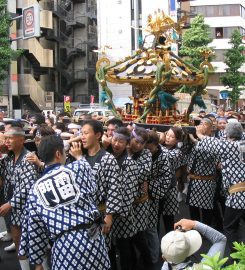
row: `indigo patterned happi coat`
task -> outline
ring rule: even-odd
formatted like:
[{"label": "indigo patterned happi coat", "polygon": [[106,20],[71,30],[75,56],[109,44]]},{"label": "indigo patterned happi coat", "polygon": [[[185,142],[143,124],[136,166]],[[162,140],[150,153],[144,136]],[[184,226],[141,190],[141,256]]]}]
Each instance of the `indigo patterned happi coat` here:
[{"label": "indigo patterned happi coat", "polygon": [[38,174],[35,165],[28,162],[25,158],[28,152],[24,147],[23,150],[16,162],[14,162],[14,154],[10,151],[9,155],[4,158],[0,161],[0,172],[2,177],[4,181],[4,191],[5,201],[8,201],[12,205],[11,214],[11,222],[13,225],[22,226],[23,221],[24,217],[24,212],[25,206],[29,192],[32,186],[38,178]]},{"label": "indigo patterned happi coat", "polygon": [[[65,166],[61,166],[58,164],[48,167],[45,171],[43,176],[37,181],[32,189],[31,189],[26,208],[26,217],[23,226],[19,255],[27,255],[33,264],[41,264],[46,254],[49,238],[54,242],[52,249],[52,269],[57,270],[68,269],[72,270],[79,269],[90,270],[105,269],[109,269],[110,265],[104,239],[98,226],[97,234],[92,237],[89,233],[89,228],[100,215],[95,203],[97,188],[90,166],[84,159],[82,159]],[[88,227],[82,227],[87,225]]]}]

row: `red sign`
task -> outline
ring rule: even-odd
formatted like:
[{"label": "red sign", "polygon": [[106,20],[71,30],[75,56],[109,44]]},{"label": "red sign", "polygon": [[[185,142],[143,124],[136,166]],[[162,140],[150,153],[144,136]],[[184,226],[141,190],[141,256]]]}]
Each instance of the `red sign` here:
[{"label": "red sign", "polygon": [[91,95],[90,98],[90,104],[93,105],[94,103],[94,95]]},{"label": "red sign", "polygon": [[30,7],[30,8],[24,10],[23,13],[24,32],[24,36],[26,36],[33,35],[35,31],[34,22],[34,7]]},{"label": "red sign", "polygon": [[64,102],[71,102],[71,97],[69,96],[64,96]]},{"label": "red sign", "polygon": [[67,112],[71,112],[71,106],[70,101],[71,103],[71,97],[69,96],[64,96],[64,111]]},{"label": "red sign", "polygon": [[39,5],[34,5],[24,8],[23,9],[22,23],[23,25],[23,37],[24,39],[31,38],[36,36],[40,36],[40,12]]}]

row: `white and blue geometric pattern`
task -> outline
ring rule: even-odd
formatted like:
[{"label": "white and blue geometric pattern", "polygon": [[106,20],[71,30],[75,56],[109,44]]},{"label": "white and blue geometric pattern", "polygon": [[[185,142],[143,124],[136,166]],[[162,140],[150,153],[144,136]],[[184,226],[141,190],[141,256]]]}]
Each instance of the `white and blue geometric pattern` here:
[{"label": "white and blue geometric pattern", "polygon": [[11,222],[13,225],[22,226],[24,218],[24,212],[25,206],[29,192],[32,186],[38,178],[38,174],[35,166],[27,161],[25,157],[28,151],[24,148],[20,156],[16,162],[14,162],[14,155],[12,152],[7,156],[0,161],[0,169],[1,175],[4,180],[4,190],[5,200],[9,202],[12,206],[11,213]]},{"label": "white and blue geometric pattern", "polygon": [[[222,171],[223,185],[226,192],[232,185],[243,182],[245,181],[245,164],[241,160],[240,144],[242,141],[219,140],[214,138],[205,138],[199,142],[197,146],[199,150],[205,155],[208,153],[214,155],[218,155],[221,161],[222,165],[221,173]],[[228,194],[226,201],[226,206],[236,209],[245,209],[245,192],[237,192],[232,194]]]},{"label": "white and blue geometric pattern", "polygon": [[197,145],[194,145],[188,160],[188,171],[192,174],[199,176],[213,176],[213,180],[190,179],[187,196],[186,203],[189,205],[201,208],[202,209],[213,209],[214,203],[214,196],[216,187],[216,183],[215,178],[218,161],[218,156],[208,151],[201,151]]},{"label": "white and blue geometric pattern", "polygon": [[148,228],[156,228],[158,221],[159,201],[165,196],[169,189],[174,175],[173,171],[171,168],[169,160],[169,155],[167,150],[159,145],[158,150],[152,157],[152,163],[151,174],[149,184],[149,193],[151,198],[150,202],[149,217],[149,221]]},{"label": "white and blue geometric pattern", "polygon": [[136,161],[134,160],[126,154],[124,158],[120,167],[120,174],[122,177],[122,191],[123,196],[122,207],[120,215],[116,215],[114,218],[112,236],[118,238],[127,238],[131,237],[136,234],[135,213],[134,214],[133,203],[137,197],[138,191],[138,177],[139,173]]},{"label": "white and blue geometric pattern", "polygon": [[[139,172],[138,179],[138,191],[137,198],[139,198],[145,195],[146,195],[144,189],[144,183],[145,181],[149,183],[151,175],[152,156],[151,152],[147,149],[143,149],[140,153],[136,153],[131,157],[137,162],[138,172]],[[141,203],[133,205],[134,214],[136,230],[138,232],[144,231],[148,228],[149,220],[149,201],[146,201]]]},{"label": "white and blue geometric pattern", "polygon": [[[105,245],[104,238],[100,232],[94,240],[88,236],[87,229],[75,229],[78,225],[92,224],[100,215],[95,203],[97,188],[90,166],[84,159],[82,159],[65,166],[58,165],[46,173],[33,187],[30,192],[27,203],[25,221],[23,225],[19,254],[21,256],[28,256],[32,264],[41,264],[46,254],[46,249],[50,238],[54,243],[52,250],[52,270],[68,269],[72,270],[79,269],[93,270],[100,269],[109,269],[109,261],[107,251]],[[75,177],[72,180],[67,178],[55,182],[53,178],[61,174],[63,170],[66,174],[70,170],[70,176]],[[64,186],[69,184],[68,191],[64,194],[57,190]],[[40,184],[42,184],[41,189],[45,197],[40,195]],[[71,185],[73,182],[76,186],[73,191]],[[55,205],[51,206],[47,204],[55,201]],[[79,189],[78,194],[74,191]],[[57,196],[53,196],[55,191]]]}]

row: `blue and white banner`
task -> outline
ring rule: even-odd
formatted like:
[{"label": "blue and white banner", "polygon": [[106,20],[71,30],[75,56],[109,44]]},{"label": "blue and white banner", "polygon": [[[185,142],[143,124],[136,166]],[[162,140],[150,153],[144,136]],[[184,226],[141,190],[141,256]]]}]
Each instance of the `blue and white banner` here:
[{"label": "blue and white banner", "polygon": [[174,17],[177,16],[177,5],[176,0],[169,0],[169,4],[170,16]]}]

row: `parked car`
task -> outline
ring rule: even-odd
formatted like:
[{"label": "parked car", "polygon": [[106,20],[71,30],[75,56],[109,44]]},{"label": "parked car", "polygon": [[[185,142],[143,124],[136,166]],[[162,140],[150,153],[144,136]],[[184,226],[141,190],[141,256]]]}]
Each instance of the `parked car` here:
[{"label": "parked car", "polygon": [[87,107],[89,108],[80,108],[75,110],[73,114],[73,118],[75,122],[78,122],[80,118],[81,119],[84,114],[85,116],[89,114],[94,115],[98,115],[96,116],[101,117],[101,119],[105,120],[110,118],[113,117],[113,112],[112,114],[111,110],[103,108],[93,108]]}]

